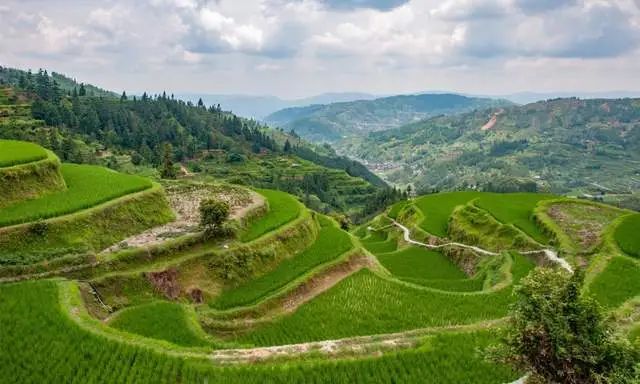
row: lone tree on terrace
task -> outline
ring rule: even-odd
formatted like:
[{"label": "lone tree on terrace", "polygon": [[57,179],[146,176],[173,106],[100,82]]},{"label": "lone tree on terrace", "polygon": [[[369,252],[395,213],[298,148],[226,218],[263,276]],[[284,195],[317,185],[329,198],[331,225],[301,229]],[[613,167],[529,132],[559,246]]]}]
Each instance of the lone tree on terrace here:
[{"label": "lone tree on terrace", "polygon": [[230,210],[228,203],[220,200],[208,199],[200,202],[199,212],[200,210],[200,224],[208,236],[216,233],[222,228],[222,226],[229,216]]},{"label": "lone tree on terrace", "polygon": [[170,143],[166,143],[163,145],[162,156],[162,162],[160,172],[162,178],[169,179],[176,179],[176,171],[173,162],[173,148]]},{"label": "lone tree on terrace", "polygon": [[565,272],[544,268],[540,268],[531,273],[515,290],[517,300],[512,308],[510,324],[503,344],[490,350],[490,356],[495,360],[512,365],[516,369],[530,373],[530,382],[537,383],[598,384],[603,383],[637,383],[639,371],[636,365],[640,358],[640,352],[636,350],[626,341],[614,337],[610,325],[606,322],[596,301],[590,297],[580,294],[585,274],[580,270],[570,276]]}]

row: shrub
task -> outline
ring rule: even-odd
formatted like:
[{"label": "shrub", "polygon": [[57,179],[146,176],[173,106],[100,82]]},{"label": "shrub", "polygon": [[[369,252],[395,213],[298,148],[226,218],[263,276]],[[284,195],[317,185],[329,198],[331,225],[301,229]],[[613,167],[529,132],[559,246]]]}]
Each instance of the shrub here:
[{"label": "shrub", "polygon": [[230,208],[228,203],[224,201],[211,199],[207,199],[200,202],[199,212],[200,210],[200,224],[208,236],[213,236],[221,229],[224,222],[229,218]]}]

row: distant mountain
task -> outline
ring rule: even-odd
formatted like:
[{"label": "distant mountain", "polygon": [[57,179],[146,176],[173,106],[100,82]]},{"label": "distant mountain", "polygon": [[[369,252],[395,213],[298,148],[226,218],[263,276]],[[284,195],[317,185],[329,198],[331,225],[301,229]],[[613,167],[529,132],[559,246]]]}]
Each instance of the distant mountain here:
[{"label": "distant mountain", "polygon": [[186,93],[175,95],[179,98],[196,103],[201,98],[206,105],[215,105],[220,104],[223,110],[231,111],[235,114],[243,117],[261,120],[272,113],[285,108],[304,106],[314,104],[324,104],[357,100],[367,100],[375,98],[376,96],[364,93],[326,93],[306,98],[288,100],[268,95],[233,95],[203,94]]},{"label": "distant mountain", "polygon": [[536,183],[540,187],[556,192],[602,190],[624,193],[640,187],[640,99],[595,99],[585,100],[570,98],[543,101],[521,106],[514,106],[432,118],[395,129],[372,133],[363,138],[354,138],[338,147],[340,151],[367,162],[370,169],[375,169],[389,181],[400,184],[413,183],[421,190],[443,190],[495,184],[499,181],[512,184],[517,180]]},{"label": "distant mountain", "polygon": [[524,92],[495,96],[487,96],[490,97],[497,97],[506,99],[518,104],[525,104],[552,99],[577,97],[583,99],[609,99],[632,98],[636,98],[640,97],[640,92],[636,91],[607,91],[605,92],[548,92],[544,93],[534,92]]},{"label": "distant mountain", "polygon": [[418,95],[401,95],[374,99],[290,108],[284,109],[267,116],[265,120],[269,125],[282,127],[286,130],[293,130],[306,139],[317,142],[329,141],[336,142],[353,135],[360,136],[367,133],[398,127],[405,124],[438,115],[457,113],[492,107],[513,105],[505,100],[468,97],[455,94],[420,94]]}]

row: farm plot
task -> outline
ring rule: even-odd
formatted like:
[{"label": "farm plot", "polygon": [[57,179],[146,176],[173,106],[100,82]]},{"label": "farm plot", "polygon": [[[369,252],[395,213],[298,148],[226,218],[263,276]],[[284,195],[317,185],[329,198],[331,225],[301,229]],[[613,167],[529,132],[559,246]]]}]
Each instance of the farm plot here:
[{"label": "farm plot", "polygon": [[371,236],[367,239],[362,241],[363,246],[369,251],[375,254],[391,252],[397,250],[397,241],[395,235],[392,233],[388,233],[387,238],[384,240],[379,241],[377,236]]},{"label": "farm plot", "polygon": [[616,218],[623,214],[624,212],[613,207],[603,205],[580,202],[563,201],[558,203],[551,204],[547,209],[547,213],[559,227],[573,247],[578,250],[585,252],[590,251],[600,243],[604,229]]},{"label": "farm plot", "polygon": [[436,194],[426,195],[417,199],[414,203],[424,216],[424,220],[419,225],[422,229],[436,236],[443,237],[447,237],[448,220],[455,207],[465,204],[473,199],[482,195],[480,192],[466,191],[461,192],[441,193]]},{"label": "farm plot", "polygon": [[50,218],[72,213],[95,206],[113,199],[150,188],[153,184],[146,178],[118,173],[103,167],[87,165],[63,164],[61,170],[67,185],[67,190],[57,192],[35,199],[16,203],[0,210],[0,227]]},{"label": "farm plot", "polygon": [[274,190],[256,190],[267,199],[269,207],[268,213],[251,223],[249,228],[241,236],[241,241],[246,242],[253,240],[293,220],[298,217],[301,211],[301,204],[292,196],[286,193]]},{"label": "farm plot", "polygon": [[627,300],[640,294],[640,265],[632,260],[625,257],[613,257],[603,272],[596,277],[589,287],[589,291],[600,303],[604,307],[608,309],[612,309],[617,307]]},{"label": "farm plot", "polygon": [[497,336],[487,331],[469,333],[437,335],[429,338],[422,347],[375,357],[325,361],[321,360],[295,361],[284,364],[260,364],[244,366],[222,367],[212,365],[210,361],[193,357],[180,358],[108,339],[79,327],[59,309],[57,283],[53,281],[38,281],[0,286],[0,329],[4,330],[0,342],[0,378],[20,378],[21,382],[144,383],[228,383],[232,382],[253,383],[288,383],[295,382],[368,383],[374,379],[389,382],[393,380],[405,383],[424,383],[426,378],[435,383],[450,384],[458,383],[491,384],[512,381],[520,375],[505,366],[490,364],[477,353],[478,349],[484,348],[495,340]]},{"label": "farm plot", "polygon": [[[259,345],[272,345],[396,332],[425,327],[458,324],[468,324],[505,316],[512,299],[510,286],[495,292],[478,294],[448,293],[410,287],[380,277],[365,268],[337,285],[314,300],[301,306],[296,312],[239,337],[239,341]],[[522,256],[515,254],[512,271],[515,282],[528,273],[534,266],[532,262]]]},{"label": "farm plot", "polygon": [[376,254],[381,264],[394,275],[402,279],[406,278],[413,279],[447,279],[451,280],[460,279],[465,279],[467,276],[448,258],[439,252],[415,246],[410,247],[391,253]]},{"label": "farm plot", "polygon": [[318,219],[321,226],[317,239],[311,246],[299,254],[283,261],[273,270],[238,286],[226,290],[209,305],[218,309],[224,309],[251,304],[283,287],[288,283],[318,266],[331,261],[354,247],[348,234],[337,227],[330,219],[319,215]]},{"label": "farm plot", "polygon": [[46,151],[41,147],[35,144],[23,141],[5,140],[0,140],[0,167],[7,167],[36,161],[44,159],[47,157]]},{"label": "farm plot", "polygon": [[489,193],[484,193],[478,199],[476,205],[492,214],[496,219],[505,224],[512,224],[530,236],[537,241],[544,244],[548,243],[549,239],[539,228],[532,219],[532,214],[533,210],[540,201],[554,198],[558,198],[553,195],[530,193],[511,193],[507,194]]},{"label": "farm plot", "polygon": [[170,302],[159,301],[135,307],[124,309],[109,321],[110,326],[119,329],[147,337],[158,339],[165,340],[177,345],[188,346],[205,346],[211,344],[204,337],[204,331],[201,331],[193,313],[194,318],[190,318],[187,310],[180,304]]},{"label": "farm plot", "polygon": [[614,236],[616,241],[622,250],[631,256],[638,258],[640,258],[640,214],[636,214],[625,218],[620,225],[616,228]]}]

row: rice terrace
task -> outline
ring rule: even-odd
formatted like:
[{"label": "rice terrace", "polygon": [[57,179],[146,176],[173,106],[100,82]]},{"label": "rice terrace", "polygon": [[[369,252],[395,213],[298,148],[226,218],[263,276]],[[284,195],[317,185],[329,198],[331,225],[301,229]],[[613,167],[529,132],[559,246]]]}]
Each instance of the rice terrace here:
[{"label": "rice terrace", "polygon": [[[272,190],[247,191],[222,184],[218,188],[243,195],[235,201],[240,205],[250,205],[252,192],[263,196],[263,204],[235,219],[238,237],[207,237],[200,233],[172,237],[160,244],[100,252],[134,233],[173,220],[174,215],[161,186],[142,177],[124,175],[100,167],[61,164],[56,156],[37,145],[1,140],[4,190],[43,191],[39,196],[13,202],[1,208],[0,229],[2,356],[0,378],[19,377],[25,382],[67,382],[74,378],[83,382],[120,382],[135,377],[135,382],[367,382],[371,380],[406,382],[473,383],[509,383],[527,374],[487,360],[477,352],[499,339],[514,300],[513,289],[537,264],[563,270],[542,252],[551,248],[573,266],[586,268],[586,288],[620,323],[620,332],[634,338],[632,318],[637,318],[640,272],[634,225],[637,214],[622,209],[550,195],[451,192],[427,195],[400,202],[348,233],[331,218],[310,210],[289,194]],[[598,222],[591,232],[576,232],[597,239],[592,247],[580,248],[581,240],[573,235],[576,223]],[[51,167],[42,179],[33,176],[42,167]],[[402,228],[408,228],[412,242],[405,241]],[[201,183],[185,179],[180,184]]]},{"label": "rice terrace", "polygon": [[72,383],[263,384],[640,384],[640,0],[109,0],[1,0],[0,5],[0,384]]}]

